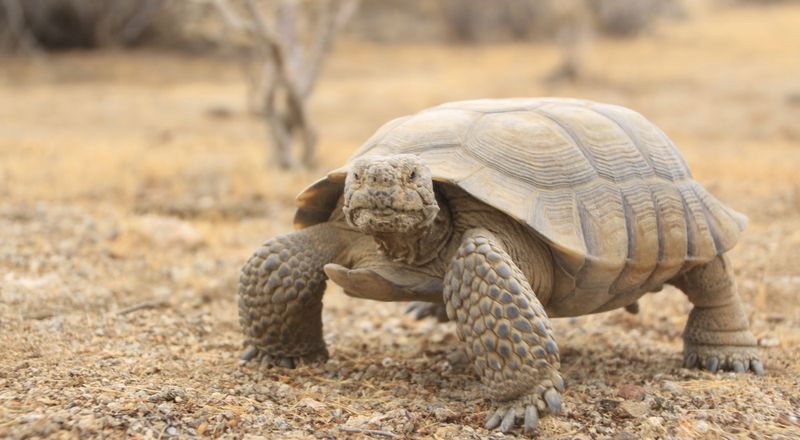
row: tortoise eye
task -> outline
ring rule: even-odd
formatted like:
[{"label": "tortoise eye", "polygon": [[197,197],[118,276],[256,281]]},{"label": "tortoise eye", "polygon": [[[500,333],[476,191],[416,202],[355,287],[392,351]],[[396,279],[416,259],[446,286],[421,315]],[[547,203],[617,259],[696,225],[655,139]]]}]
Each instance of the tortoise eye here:
[{"label": "tortoise eye", "polygon": [[408,181],[413,181],[416,179],[417,175],[416,170],[415,170],[411,172],[408,177]]},{"label": "tortoise eye", "polygon": [[360,177],[358,173],[353,173],[353,178],[357,181],[361,180],[360,179]]}]

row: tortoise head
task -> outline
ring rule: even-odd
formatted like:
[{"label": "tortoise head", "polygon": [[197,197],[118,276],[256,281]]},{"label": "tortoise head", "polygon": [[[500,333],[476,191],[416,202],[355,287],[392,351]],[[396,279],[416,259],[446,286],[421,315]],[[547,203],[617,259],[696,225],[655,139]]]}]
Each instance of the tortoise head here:
[{"label": "tortoise head", "polygon": [[431,173],[428,167],[417,156],[405,154],[398,155],[365,157],[355,161],[348,172],[345,182],[343,211],[347,222],[350,226],[370,235],[399,233],[404,234],[424,230],[433,224],[439,210],[434,191]]}]

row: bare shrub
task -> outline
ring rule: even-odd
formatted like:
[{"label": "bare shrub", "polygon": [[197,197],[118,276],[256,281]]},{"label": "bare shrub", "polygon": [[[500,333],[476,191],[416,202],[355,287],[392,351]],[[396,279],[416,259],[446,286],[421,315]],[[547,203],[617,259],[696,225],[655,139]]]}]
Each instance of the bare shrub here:
[{"label": "bare shrub", "polygon": [[166,0],[3,0],[0,4],[0,21],[5,29],[0,40],[6,48],[14,48],[28,43],[51,49],[89,48],[110,44],[132,45],[140,42],[161,10]]},{"label": "bare shrub", "polygon": [[588,2],[593,12],[598,29],[603,33],[615,36],[631,36],[639,34],[649,28],[657,19],[666,15],[679,15],[681,10],[680,6],[676,1],[662,0],[605,0],[603,1],[592,1]]},{"label": "bare shrub", "polygon": [[306,109],[306,101],[312,90],[326,56],[330,50],[335,35],[354,13],[359,3],[355,0],[283,0],[279,2],[260,2],[256,0],[246,0],[242,2],[215,0],[215,4],[231,29],[247,36],[251,44],[250,56],[244,60],[251,79],[250,96],[267,123],[272,141],[274,162],[282,168],[291,168],[296,164],[292,156],[292,146],[298,139],[302,147],[299,164],[305,167],[313,166],[317,139]]}]

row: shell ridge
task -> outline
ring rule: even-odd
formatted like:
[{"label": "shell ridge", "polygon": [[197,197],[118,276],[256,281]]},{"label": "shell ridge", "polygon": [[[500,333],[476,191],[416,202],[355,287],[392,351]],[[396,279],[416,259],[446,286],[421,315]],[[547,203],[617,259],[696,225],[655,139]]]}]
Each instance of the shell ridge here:
[{"label": "shell ridge", "polygon": [[691,188],[692,191],[700,202],[700,210],[706,223],[714,245],[716,255],[721,255],[724,251],[724,246],[722,246],[718,231],[711,219],[711,215],[707,206],[703,199],[696,189],[697,185],[692,185]]},{"label": "shell ridge", "polygon": [[658,200],[652,189],[648,187],[650,195],[653,205],[655,214],[656,230],[658,235],[657,262],[655,266],[646,280],[646,282],[650,281],[660,265],[661,265],[663,260],[665,251],[664,246],[666,238],[664,236],[662,228],[661,209],[659,205]]},{"label": "shell ridge", "polygon": [[594,171],[595,176],[602,178],[597,172],[598,167],[595,158],[587,149],[580,138],[576,134],[572,128],[545,110],[537,107],[531,111],[536,113],[551,121],[560,128],[560,129],[577,148],[591,166]]},{"label": "shell ridge", "polygon": [[686,174],[686,178],[693,180],[693,176],[688,164],[683,156],[674,144],[664,132],[656,126],[654,124],[653,127],[659,136],[669,147],[670,154],[678,160]]},{"label": "shell ridge", "polygon": [[658,176],[655,172],[655,168],[650,155],[643,150],[641,143],[637,141],[638,136],[634,135],[631,129],[621,121],[600,109],[598,105],[593,105],[588,108],[611,122],[621,130],[627,136],[631,143],[637,150],[648,165],[652,174],[658,177]]},{"label": "shell ridge", "polygon": [[710,194],[705,189],[695,182],[692,187],[704,210],[709,223],[709,227],[716,246],[718,255],[727,251],[733,247],[738,240],[739,233],[743,230],[745,225],[744,216],[723,205]]},{"label": "shell ridge", "polygon": [[635,237],[633,223],[632,225],[632,220],[635,215],[626,197],[624,195],[621,197],[624,214],[625,225],[628,237],[627,248],[627,252],[624,266],[612,284],[613,286],[620,279],[633,262],[633,257],[635,245]]},{"label": "shell ridge", "polygon": [[[466,131],[462,133],[460,137],[461,145],[464,146],[475,131],[480,123],[482,119],[484,119],[487,113],[485,112],[478,112],[478,115],[474,117],[471,123]],[[466,152],[476,160],[480,161],[480,159],[471,154],[471,150],[468,148],[463,148]]]},{"label": "shell ridge", "polygon": [[694,230],[693,226],[695,222],[693,216],[691,216],[691,210],[682,192],[679,191],[681,202],[683,207],[682,212],[684,217],[686,241],[687,245],[686,252],[687,260],[692,260],[695,256],[696,237],[694,235]]},{"label": "shell ridge", "polygon": [[581,231],[581,236],[583,240],[586,251],[586,257],[579,268],[575,272],[576,284],[579,279],[585,279],[585,273],[588,269],[590,265],[590,261],[596,258],[596,248],[594,240],[591,236],[587,236],[587,230],[589,227],[589,220],[585,212],[585,207],[581,201],[576,198],[578,216],[579,218],[579,224]]}]

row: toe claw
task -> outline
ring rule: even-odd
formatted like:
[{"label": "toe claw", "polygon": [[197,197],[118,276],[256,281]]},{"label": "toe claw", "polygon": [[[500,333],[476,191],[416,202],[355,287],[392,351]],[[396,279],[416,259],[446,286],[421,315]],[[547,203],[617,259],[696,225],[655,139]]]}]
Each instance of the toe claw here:
[{"label": "toe claw", "polygon": [[406,313],[410,315],[414,320],[422,320],[427,317],[436,315],[436,310],[435,305],[423,302],[412,302],[406,309]]},{"label": "toe claw", "polygon": [[711,356],[713,357],[708,358],[705,363],[705,367],[709,372],[716,373],[718,369],[719,365],[719,360],[715,357]]},{"label": "toe claw", "polygon": [[500,431],[504,433],[508,432],[514,425],[515,419],[515,413],[514,409],[509,409],[503,418],[502,422],[500,426]]},{"label": "toe claw", "polygon": [[413,304],[407,308],[406,313],[407,313],[415,320],[422,320],[425,316],[425,310],[422,308],[417,304]]},{"label": "toe claw", "polygon": [[560,375],[556,375],[554,382],[554,385],[556,389],[560,392],[564,392],[565,388],[565,384],[563,379]]},{"label": "toe claw", "polygon": [[294,363],[291,358],[280,358],[277,363],[279,366],[290,369],[294,368]]},{"label": "toe claw", "polygon": [[547,390],[544,394],[544,399],[546,402],[549,409],[553,414],[558,414],[561,410],[561,397],[559,393],[554,389],[552,388]]},{"label": "toe claw", "polygon": [[735,373],[741,373],[745,371],[745,368],[742,362],[738,360],[734,360],[732,364],[732,368]]},{"label": "toe claw", "polygon": [[750,361],[750,368],[755,374],[759,376],[763,376],[764,374],[764,369],[762,364],[760,360],[755,359]]},{"label": "toe claw", "polygon": [[493,415],[488,418],[485,424],[485,428],[488,430],[491,430],[499,426],[502,419],[502,412],[501,410],[497,410]]},{"label": "toe claw", "polygon": [[529,434],[533,433],[536,429],[539,421],[537,409],[533,406],[526,406],[524,417],[524,433]]},{"label": "toe claw", "polygon": [[697,365],[698,357],[696,353],[691,353],[686,356],[685,363],[685,367],[688,368],[692,368],[696,366]]},{"label": "toe claw", "polygon": [[239,365],[243,365],[247,363],[251,360],[258,354],[259,350],[255,347],[250,347],[241,355],[239,361]]}]

